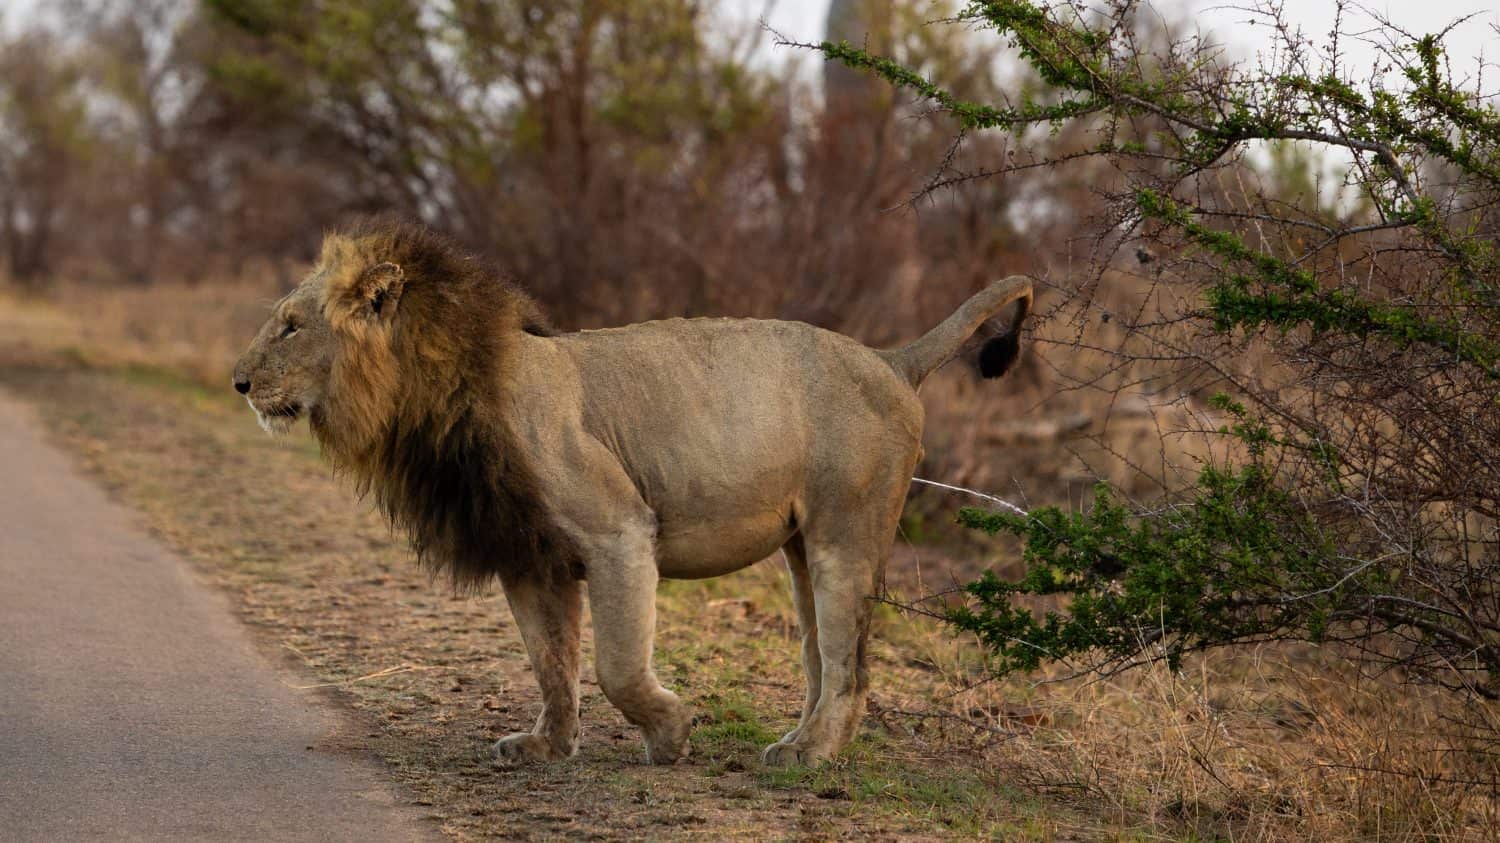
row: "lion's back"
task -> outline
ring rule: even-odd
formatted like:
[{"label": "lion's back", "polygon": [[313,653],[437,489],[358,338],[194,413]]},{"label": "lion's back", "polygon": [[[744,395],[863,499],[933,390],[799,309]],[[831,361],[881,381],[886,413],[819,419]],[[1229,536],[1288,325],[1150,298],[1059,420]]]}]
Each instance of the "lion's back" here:
[{"label": "lion's back", "polygon": [[660,423],[663,437],[696,439],[732,433],[742,436],[773,427],[780,436],[816,424],[842,425],[841,420],[882,420],[920,427],[920,405],[912,389],[877,352],[846,336],[801,322],[757,319],[679,318],[566,335],[574,346],[585,393],[598,422],[605,423],[604,416]]}]

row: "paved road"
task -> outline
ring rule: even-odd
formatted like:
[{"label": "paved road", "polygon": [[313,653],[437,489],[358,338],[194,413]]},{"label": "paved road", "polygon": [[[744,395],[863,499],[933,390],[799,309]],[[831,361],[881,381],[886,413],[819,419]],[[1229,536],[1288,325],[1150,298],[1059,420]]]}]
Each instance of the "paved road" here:
[{"label": "paved road", "polygon": [[77,474],[61,454],[40,441],[36,419],[16,402],[0,394],[0,841],[121,839],[405,841],[437,838],[436,828],[399,803],[374,760],[312,747],[336,741],[346,723],[259,656],[221,597],[196,583],[180,560],[131,526],[130,516]]}]

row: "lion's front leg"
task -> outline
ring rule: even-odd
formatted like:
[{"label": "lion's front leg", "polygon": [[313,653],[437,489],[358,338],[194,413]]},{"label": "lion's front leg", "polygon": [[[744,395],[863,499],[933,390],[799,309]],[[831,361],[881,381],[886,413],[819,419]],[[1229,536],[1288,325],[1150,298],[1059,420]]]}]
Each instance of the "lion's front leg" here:
[{"label": "lion's front leg", "polygon": [[591,559],[587,567],[587,582],[595,633],[596,673],[603,692],[628,720],[642,729],[649,760],[655,764],[670,764],[687,755],[691,716],[679,698],[660,684],[651,666],[656,612],[656,588],[659,577],[649,529],[634,526],[625,528]]},{"label": "lion's front leg", "polygon": [[579,672],[582,586],[577,580],[548,585],[532,581],[505,582],[504,591],[524,642],[542,693],[542,710],[532,731],[508,735],[492,746],[492,755],[500,764],[513,765],[533,761],[548,761],[568,758],[577,751],[579,732]]}]

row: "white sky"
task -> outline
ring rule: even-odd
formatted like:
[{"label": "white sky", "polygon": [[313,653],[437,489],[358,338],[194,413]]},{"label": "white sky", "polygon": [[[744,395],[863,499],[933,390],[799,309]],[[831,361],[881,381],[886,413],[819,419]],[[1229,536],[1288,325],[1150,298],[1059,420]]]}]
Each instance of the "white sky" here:
[{"label": "white sky", "polygon": [[[1346,34],[1341,43],[1351,71],[1368,68],[1377,56],[1374,48],[1349,36],[1373,26],[1371,16],[1356,9],[1370,10],[1417,36],[1438,30],[1459,17],[1477,13],[1476,17],[1454,31],[1445,40],[1457,80],[1477,73],[1481,56],[1488,67],[1483,76],[1484,91],[1495,93],[1500,89],[1500,36],[1492,26],[1500,23],[1497,0],[1370,0],[1348,8],[1341,30]],[[1243,9],[1254,0],[1157,0],[1154,5],[1169,22],[1192,18],[1201,30],[1235,53],[1249,58],[1271,46],[1275,36],[1263,19],[1251,24],[1252,16]],[[829,0],[724,0],[731,16],[750,22],[764,16],[772,28],[796,40],[813,41],[821,39]],[[1284,0],[1286,19],[1302,27],[1305,35],[1322,45],[1334,24],[1337,5],[1335,0]],[[792,51],[784,48],[772,50],[772,60],[785,60]]]}]

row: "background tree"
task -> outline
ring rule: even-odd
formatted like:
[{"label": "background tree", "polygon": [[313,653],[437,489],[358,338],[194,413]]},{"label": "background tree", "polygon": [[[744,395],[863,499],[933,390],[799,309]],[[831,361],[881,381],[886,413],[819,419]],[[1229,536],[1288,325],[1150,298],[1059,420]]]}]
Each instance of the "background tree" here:
[{"label": "background tree", "polygon": [[0,47],[0,233],[10,274],[23,283],[34,284],[51,270],[55,256],[55,236],[70,211],[68,194],[91,152],[87,116],[81,88],[79,66],[60,51],[54,39],[46,36],[29,36]]}]

